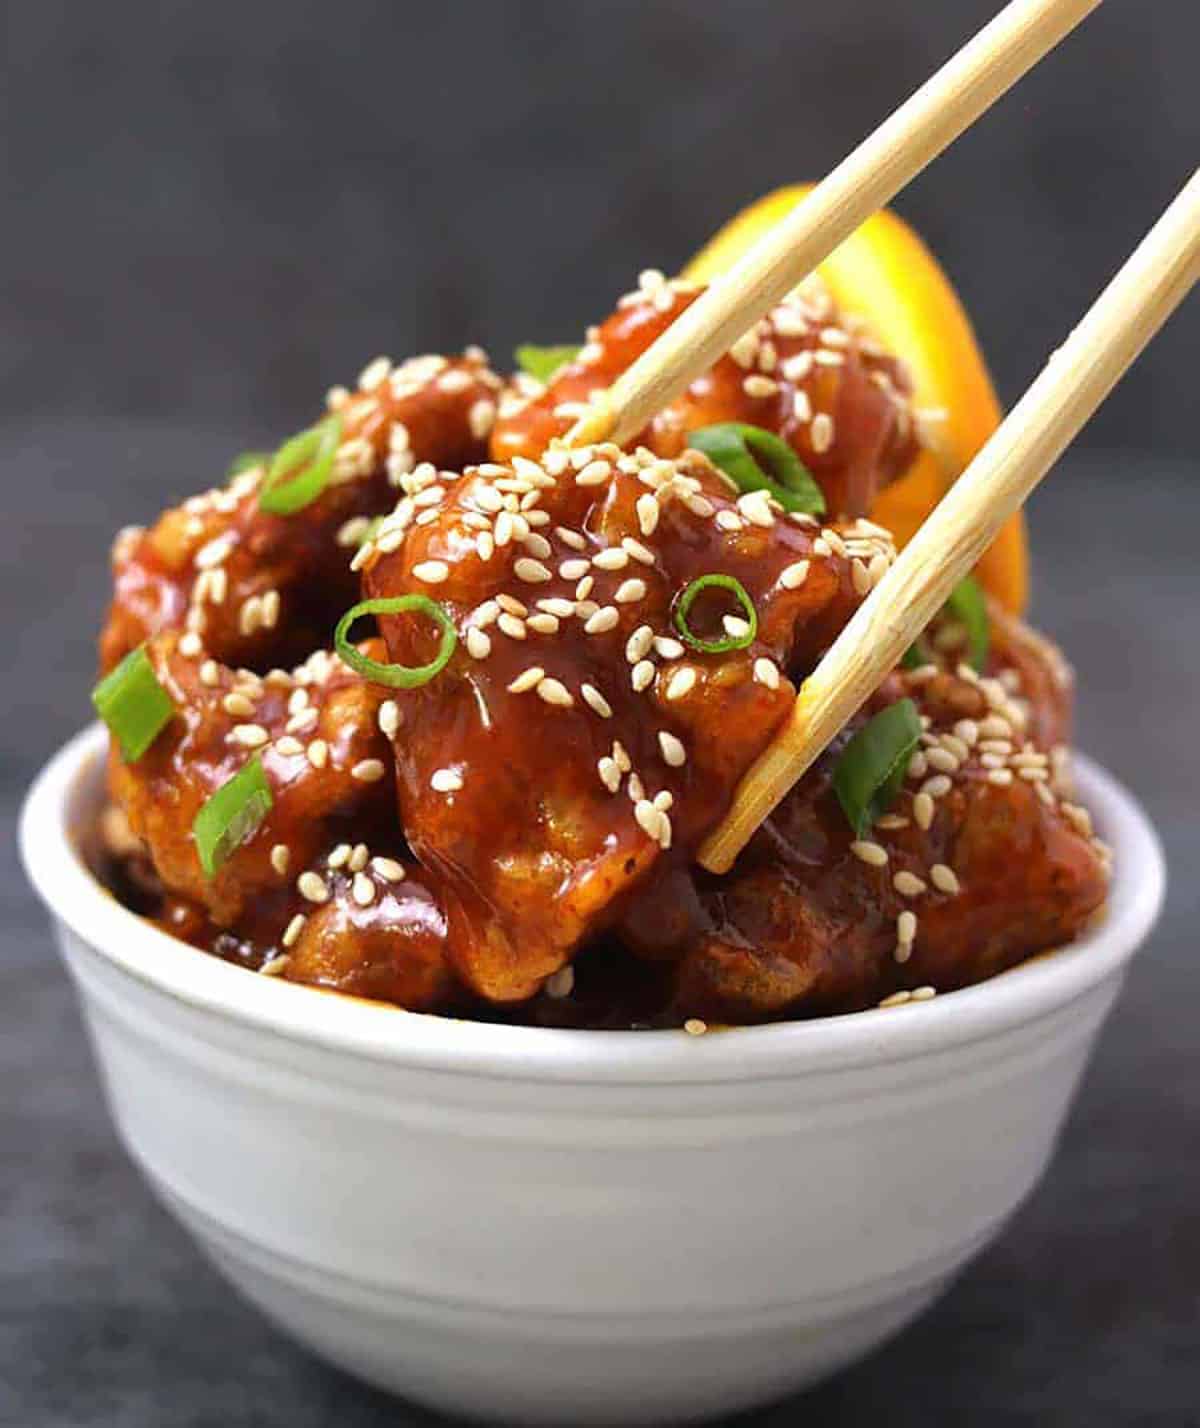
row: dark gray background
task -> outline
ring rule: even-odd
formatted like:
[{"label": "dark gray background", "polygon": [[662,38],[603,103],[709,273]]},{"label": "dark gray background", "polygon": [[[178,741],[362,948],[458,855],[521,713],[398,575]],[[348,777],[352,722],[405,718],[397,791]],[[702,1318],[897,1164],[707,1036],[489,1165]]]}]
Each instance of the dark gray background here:
[{"label": "dark gray background", "polygon": [[[233,1299],[147,1193],[111,1135],[69,989],[6,836],[33,768],[85,717],[110,531],[217,477],[234,449],[275,439],[304,421],[327,383],[352,377],[368,357],[481,340],[500,358],[519,339],[570,339],[650,262],[672,269],[738,204],[782,181],[820,174],[992,11],[994,0],[845,0],[833,8],[796,0],[464,4],[19,2],[2,5],[0,284],[0,605],[7,615],[0,684],[0,1078],[0,1423],[94,1428],[354,1428],[433,1422],[314,1363]],[[866,1425],[1200,1425],[1200,1054],[1196,1029],[1197,696],[1196,449],[1197,299],[1191,299],[1033,504],[1039,622],[1064,642],[1080,671],[1080,741],[1140,793],[1163,834],[1174,873],[1167,913],[1107,1033],[1051,1175],[1005,1236],[930,1315],[893,1346],[808,1397],[745,1422]],[[1199,7],[1190,0],[1114,0],[907,194],[900,205],[933,242],[966,296],[1006,397],[1015,395],[1196,163]]]}]

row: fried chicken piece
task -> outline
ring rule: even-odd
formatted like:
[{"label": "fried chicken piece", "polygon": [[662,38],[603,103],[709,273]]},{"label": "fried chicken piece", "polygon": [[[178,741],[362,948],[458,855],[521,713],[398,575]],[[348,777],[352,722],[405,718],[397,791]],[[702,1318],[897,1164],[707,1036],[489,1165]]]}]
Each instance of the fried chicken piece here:
[{"label": "fried chicken piece", "polygon": [[[606,446],[469,469],[460,479],[444,472],[402,503],[364,552],[364,587],[371,598],[418,594],[438,600],[458,630],[460,643],[448,665],[430,682],[395,697],[399,716],[394,742],[403,825],[419,861],[434,873],[445,896],[451,953],[460,976],[476,993],[494,1002],[522,1001],[568,961],[576,945],[615,917],[622,901],[672,847],[681,859],[722,814],[737,780],[769,740],[795,698],[792,680],[809,670],[893,555],[888,536],[866,522],[829,530],[807,516],[788,517],[761,491],[743,496],[697,451],[676,462]],[[742,648],[707,654],[685,646],[673,620],[680,595],[697,578],[714,574],[739,580],[754,607],[758,633],[751,639],[744,609],[723,589],[706,590],[691,608],[688,628],[708,639],[733,638]],[[380,620],[391,658],[410,667],[430,662],[438,634],[423,614],[405,613]]]},{"label": "fried chicken piece", "polygon": [[[822,284],[813,279],[778,306],[680,396],[655,416],[637,439],[658,454],[672,458],[684,451],[689,431],[716,423],[738,421],[771,431],[791,445],[824,492],[829,513],[847,517],[867,515],[879,490],[907,470],[917,452],[916,426],[909,400],[911,385],[903,363],[883,352],[850,318],[840,317]],[[590,334],[578,358],[558,371],[546,388],[521,380],[502,403],[491,441],[492,458],[503,463],[520,454],[534,459],[569,428],[593,393],[611,384],[704,290],[700,287],[644,273],[642,289],[623,298],[615,312]]]},{"label": "fried chicken piece", "polygon": [[[333,657],[319,652],[293,675],[276,672],[262,679],[246,671],[234,672],[203,655],[182,652],[188,637],[169,631],[150,640],[145,649],[159,680],[176,704],[176,715],[137,762],[126,764],[115,745],[110,754],[109,781],[111,795],[144,845],[165,888],[205,908],[216,925],[230,928],[254,911],[259,901],[284,889],[322,851],[341,841],[358,842],[373,832],[392,830],[391,750],[378,722],[387,691],[367,683]],[[260,757],[274,803],[258,830],[209,879],[202,868],[192,829],[200,808],[254,756]]]},{"label": "fried chicken piece", "polygon": [[240,474],[224,490],[211,490],[165,512],[150,529],[130,528],[120,533],[113,547],[114,598],[99,649],[102,669],[109,670],[129,651],[159,631],[188,629],[202,635],[210,655],[224,663],[259,669],[290,665],[326,643],[334,620],[355,597],[357,582],[348,565],[371,517],[389,510],[403,477],[423,460],[453,466],[483,457],[500,383],[477,348],[460,358],[418,357],[393,369],[381,358],[363,372],[357,393],[334,389],[329,404],[344,425],[329,486],[312,503],[287,516],[262,511],[258,500],[265,474],[261,467]]},{"label": "fried chicken piece", "polygon": [[[689,926],[676,929],[681,947],[674,1002],[678,1015],[741,1023],[872,1006],[898,991],[929,987],[942,991],[973,984],[1077,936],[1107,895],[1107,849],[1092,837],[1087,813],[1060,795],[1052,753],[1024,737],[1025,712],[998,682],[923,671],[893,675],[872,705],[873,711],[907,694],[930,721],[897,802],[863,840],[855,840],[831,785],[832,769],[861,715],[791,793],[755,836],[730,874],[720,879],[698,875],[687,907]],[[635,908],[629,918],[635,939],[639,928]],[[654,955],[665,955],[660,936]]]}]

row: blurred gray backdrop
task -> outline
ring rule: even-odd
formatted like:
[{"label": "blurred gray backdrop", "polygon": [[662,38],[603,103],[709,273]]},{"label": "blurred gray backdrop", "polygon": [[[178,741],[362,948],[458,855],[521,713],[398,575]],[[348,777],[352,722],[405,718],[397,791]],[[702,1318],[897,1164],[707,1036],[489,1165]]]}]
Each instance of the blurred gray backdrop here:
[{"label": "blurred gray backdrop", "polygon": [[[0,0],[0,610],[0,1172],[0,1424],[44,1428],[433,1428],[434,1420],[319,1366],[230,1294],[134,1173],[108,1123],[69,986],[17,865],[10,828],[33,769],[87,717],[111,532],[220,477],[232,451],[272,442],[307,422],[326,385],[354,377],[368,357],[483,341],[500,362],[519,340],[570,340],[649,264],[675,269],[735,208],[775,185],[825,171],[991,14],[1001,0],[498,0],[425,4],[297,0]],[[1196,391],[1200,299],[1192,297],[1032,503],[1037,618],[1078,666],[1080,743],[1134,787],[1161,830],[1173,871],[1168,908],[1107,1031],[1051,1173],[1005,1233],[937,1308],[890,1347],[806,1397],[740,1420],[741,1427],[1200,1428],[1195,1346],[1200,1339],[1200,1053],[1195,1016],[1200,895],[1195,723],[1200,697]],[[1112,0],[901,198],[899,206],[933,243],[966,298],[1005,397],[1018,393],[1200,158],[1200,0]]]},{"label": "blurred gray backdrop", "polygon": [[[229,431],[231,442],[267,441],[302,422],[327,384],[352,377],[368,357],[480,342],[504,357],[517,341],[567,339],[605,311],[643,265],[675,269],[735,208],[777,184],[822,174],[999,6],[993,0],[576,0],[433,4],[251,0],[245,3],[7,0],[2,145],[7,186],[0,307],[0,414],[11,419],[60,410],[194,421]],[[898,206],[932,242],[967,299],[1006,398],[1018,393],[1197,161],[1196,59],[1200,44],[1200,6],[1193,0],[1112,0],[903,196]],[[1088,432],[1088,444],[1185,451],[1192,426],[1196,339],[1176,323]]]}]

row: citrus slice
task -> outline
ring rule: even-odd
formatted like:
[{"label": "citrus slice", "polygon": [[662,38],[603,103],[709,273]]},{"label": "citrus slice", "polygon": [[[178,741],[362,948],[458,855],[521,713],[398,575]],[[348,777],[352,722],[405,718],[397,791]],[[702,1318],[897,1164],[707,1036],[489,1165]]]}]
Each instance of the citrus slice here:
[{"label": "citrus slice", "polygon": [[[893,532],[899,545],[903,545],[997,427],[1003,413],[967,315],[948,277],[917,233],[888,209],[872,216],[820,265],[820,273],[838,307],[863,319],[882,346],[907,363],[914,384],[913,405],[939,418],[926,423],[926,448],[902,479],[884,490],[870,515]],[[734,217],[687,265],[683,277],[706,283],[728,269],[766,231],[814,187],[804,183],[775,190]],[[1023,515],[1019,512],[1004,526],[975,571],[983,586],[1008,609],[1021,614],[1028,595],[1028,558]]]}]

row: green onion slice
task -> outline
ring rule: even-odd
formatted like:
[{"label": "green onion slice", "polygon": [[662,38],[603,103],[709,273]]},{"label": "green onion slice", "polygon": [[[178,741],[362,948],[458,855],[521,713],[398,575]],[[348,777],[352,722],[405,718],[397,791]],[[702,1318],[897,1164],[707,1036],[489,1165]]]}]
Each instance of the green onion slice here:
[{"label": "green onion slice", "polygon": [[543,384],[549,383],[560,368],[575,360],[581,350],[580,345],[565,345],[543,346],[532,344],[524,344],[516,348],[514,355],[519,366],[527,374]]},{"label": "green onion slice", "polygon": [[957,585],[946,601],[945,610],[965,626],[968,637],[969,662],[977,672],[982,672],[987,662],[990,644],[989,623],[984,594],[976,580],[968,576]]},{"label": "green onion slice", "polygon": [[254,754],[243,767],[208,799],[196,815],[192,830],[202,867],[207,877],[212,878],[233,853],[255,834],[273,806],[271,790],[259,755]]},{"label": "green onion slice", "polygon": [[[422,593],[397,597],[368,599],[354,606],[343,615],[335,630],[334,643],[337,652],[345,663],[372,682],[396,688],[409,689],[426,684],[438,675],[449,661],[458,643],[458,638],[450,613],[440,604]],[[414,667],[376,661],[360,653],[349,640],[348,633],[354,622],[365,615],[393,615],[413,611],[427,615],[441,630],[441,641],[435,658],[426,665]]]},{"label": "green onion slice", "polygon": [[136,762],[153,743],[175,713],[176,707],[171,697],[159,680],[144,646],[139,646],[94,687],[91,697],[95,709],[118,742],[124,760],[128,763]]},{"label": "green onion slice", "polygon": [[790,446],[774,433],[746,423],[725,422],[693,430],[688,436],[688,446],[703,452],[710,460],[730,477],[741,491],[766,490],[787,511],[817,515],[825,512],[826,506],[823,494],[811,474]]},{"label": "green onion slice", "polygon": [[333,469],[334,457],[341,440],[344,422],[339,413],[286,441],[273,455],[259,498],[261,510],[278,515],[290,515],[306,507],[319,497],[326,487]]},{"label": "green onion slice", "polygon": [[230,464],[227,471],[227,480],[232,480],[239,475],[247,471],[266,465],[271,459],[271,452],[247,451],[238,455]]},{"label": "green onion slice", "polygon": [[[709,574],[698,577],[689,584],[678,599],[674,615],[675,626],[687,644],[703,653],[722,653],[745,648],[752,644],[757,634],[758,620],[756,609],[748,593],[736,578],[723,574]],[[743,635],[725,637],[715,640],[706,640],[694,633],[688,623],[688,615],[696,600],[704,590],[714,588],[730,591],[741,607],[750,629]]]},{"label": "green onion slice", "polygon": [[832,778],[834,790],[856,836],[861,838],[894,801],[905,778],[908,763],[918,743],[922,728],[915,703],[906,697],[880,711],[850,739],[835,767]]}]

